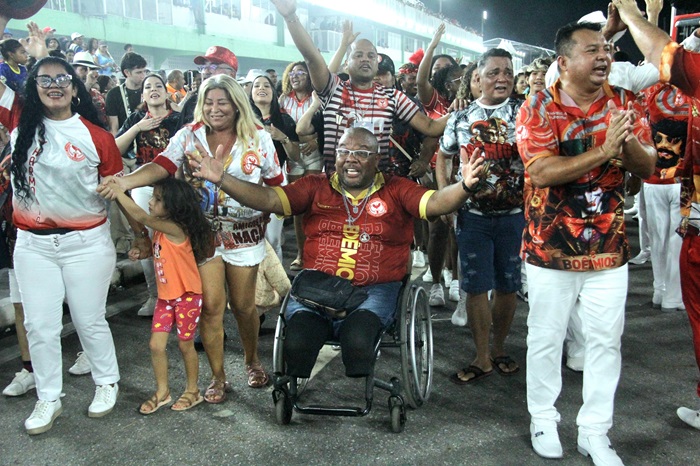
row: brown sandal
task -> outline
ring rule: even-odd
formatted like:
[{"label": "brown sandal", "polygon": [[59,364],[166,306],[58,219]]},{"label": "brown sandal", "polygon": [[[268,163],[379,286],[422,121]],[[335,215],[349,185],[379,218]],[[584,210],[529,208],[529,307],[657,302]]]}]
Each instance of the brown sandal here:
[{"label": "brown sandal", "polygon": [[171,410],[176,411],[185,411],[190,409],[196,406],[204,401],[204,397],[202,397],[199,390],[193,392],[189,392],[185,391],[175,403],[171,406]]},{"label": "brown sandal", "polygon": [[224,381],[216,379],[213,379],[205,392],[203,399],[207,402],[213,404],[217,404],[221,403],[226,400],[227,393],[232,391],[231,385],[228,381]]},{"label": "brown sandal", "polygon": [[269,377],[260,364],[254,365],[246,365],[246,371],[248,375],[248,386],[252,388],[263,388],[267,386],[269,382]]},{"label": "brown sandal", "polygon": [[[149,415],[155,413],[159,409],[164,406],[170,403],[172,401],[169,391],[165,397],[159,400],[156,393],[152,394],[154,395],[139,406],[138,412],[143,415]],[[148,410],[143,409],[147,408]]]}]

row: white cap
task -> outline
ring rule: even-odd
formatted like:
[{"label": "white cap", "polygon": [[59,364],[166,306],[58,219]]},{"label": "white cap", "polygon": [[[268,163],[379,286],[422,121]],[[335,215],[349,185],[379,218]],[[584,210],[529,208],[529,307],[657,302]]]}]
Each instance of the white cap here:
[{"label": "white cap", "polygon": [[[599,10],[585,15],[578,20],[578,23],[587,22],[600,24],[604,26],[607,21],[605,14]],[[612,39],[612,43],[616,42],[624,35],[625,31],[622,31],[615,34]]]},{"label": "white cap", "polygon": [[75,32],[70,35],[72,41],[78,39],[76,38],[84,37],[83,34],[76,32]]},{"label": "white cap", "polygon": [[253,69],[249,70],[246,76],[240,82],[241,85],[248,83],[252,83],[258,77],[266,75],[266,74],[263,70],[259,69]]}]

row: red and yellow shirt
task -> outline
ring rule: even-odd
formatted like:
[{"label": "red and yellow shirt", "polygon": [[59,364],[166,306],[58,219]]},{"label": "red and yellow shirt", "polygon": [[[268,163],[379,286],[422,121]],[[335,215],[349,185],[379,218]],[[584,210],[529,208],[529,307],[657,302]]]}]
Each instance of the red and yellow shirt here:
[{"label": "red and yellow shirt", "polygon": [[634,132],[642,144],[651,145],[649,125],[633,93],[604,84],[600,97],[585,114],[573,101],[561,91],[558,83],[528,99],[519,112],[517,119],[517,142],[520,155],[525,165],[524,205],[527,225],[523,238],[528,262],[539,267],[571,271],[585,271],[611,269],[622,266],[629,259],[629,247],[625,233],[624,216],[624,171],[619,160],[613,160],[597,167],[575,181],[547,188],[537,188],[533,186],[528,173],[529,166],[539,158],[555,156],[574,157],[604,144],[610,114],[607,104],[611,99],[618,108],[625,108],[629,102],[634,102],[634,108],[639,116],[635,123]]}]

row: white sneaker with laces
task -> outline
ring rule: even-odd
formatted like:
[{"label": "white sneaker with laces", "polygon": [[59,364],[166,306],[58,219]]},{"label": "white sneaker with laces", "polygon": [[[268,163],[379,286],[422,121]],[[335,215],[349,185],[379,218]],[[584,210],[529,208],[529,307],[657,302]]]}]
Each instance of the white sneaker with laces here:
[{"label": "white sneaker with laces", "polygon": [[91,373],[91,367],[90,362],[86,353],[84,352],[80,352],[77,354],[77,358],[75,362],[68,370],[70,374],[78,376],[81,375],[85,375]]},{"label": "white sneaker with laces", "polygon": [[459,281],[457,280],[452,280],[450,284],[448,298],[451,301],[458,302],[460,299],[460,290]]},{"label": "white sneaker with laces", "polygon": [[158,298],[154,296],[150,296],[146,302],[142,306],[137,313],[138,316],[145,317],[149,317],[154,315],[154,311],[157,299]]},{"label": "white sneaker with laces", "polygon": [[432,283],[433,281],[433,277],[430,269],[429,266],[425,273],[422,277],[422,280],[425,282]]},{"label": "white sneaker with laces", "polygon": [[460,298],[457,305],[455,310],[451,318],[451,323],[456,326],[466,326],[468,322],[468,318],[466,310],[466,292],[460,290]]},{"label": "white sneaker with laces", "polygon": [[426,264],[424,252],[420,250],[414,250],[413,253],[413,267],[415,267],[420,268],[425,267]]},{"label": "white sneaker with laces", "polygon": [[700,430],[700,410],[696,411],[685,407],[681,407],[677,409],[677,414],[680,419],[687,424],[695,428]]},{"label": "white sneaker with laces", "polygon": [[442,273],[444,282],[446,286],[452,282],[453,280],[453,278],[451,270],[445,268]]},{"label": "white sneaker with laces", "polygon": [[113,410],[119,390],[117,382],[113,386],[108,384],[96,386],[95,396],[89,407],[88,416],[93,418],[105,416]]},{"label": "white sneaker with laces", "polygon": [[438,283],[434,283],[431,287],[429,295],[429,306],[444,306],[445,302],[444,291],[442,285]]},{"label": "white sneaker with laces", "polygon": [[536,424],[532,421],[530,425],[531,436],[531,440],[534,451],[540,456],[544,458],[563,458],[563,449],[558,434],[556,423],[550,421],[550,423],[544,424]]},{"label": "white sneaker with laces", "polygon": [[23,395],[35,387],[35,381],[34,374],[23,368],[20,372],[14,374],[16,375],[11,382],[2,392],[4,396],[19,396]]},{"label": "white sneaker with laces", "polygon": [[25,428],[28,434],[33,435],[40,434],[49,430],[52,426],[54,421],[62,412],[62,407],[60,399],[55,401],[50,401],[38,400],[32,413],[29,418],[25,421]]},{"label": "white sneaker with laces", "polygon": [[584,438],[579,437],[577,443],[577,448],[580,453],[585,456],[590,456],[595,466],[623,466],[623,462],[612,447],[608,437],[605,435],[595,435]]},{"label": "white sneaker with laces", "polygon": [[647,262],[650,258],[650,252],[646,251],[641,251],[638,255],[633,258],[629,260],[629,263],[635,265],[641,265]]}]

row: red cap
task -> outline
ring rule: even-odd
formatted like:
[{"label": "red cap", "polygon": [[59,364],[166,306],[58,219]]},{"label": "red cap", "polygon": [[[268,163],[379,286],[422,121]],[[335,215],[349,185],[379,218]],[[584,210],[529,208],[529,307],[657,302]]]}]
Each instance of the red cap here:
[{"label": "red cap", "polygon": [[49,26],[46,27],[42,29],[42,30],[44,34],[52,33],[56,31],[56,29]]},{"label": "red cap", "polygon": [[237,73],[238,69],[238,60],[235,54],[225,47],[217,46],[213,46],[208,48],[204,56],[198,56],[194,58],[194,64],[201,65],[208,61],[215,64],[226,64],[232,67]]}]

